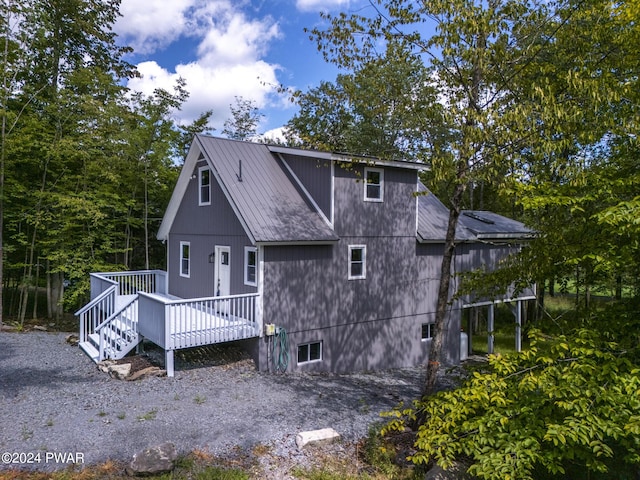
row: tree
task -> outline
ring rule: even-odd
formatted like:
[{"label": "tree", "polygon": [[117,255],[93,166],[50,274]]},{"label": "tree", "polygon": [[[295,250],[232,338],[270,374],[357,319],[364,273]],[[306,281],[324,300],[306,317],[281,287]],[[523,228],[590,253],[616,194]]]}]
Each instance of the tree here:
[{"label": "tree", "polygon": [[[73,85],[73,79],[83,70],[103,71],[122,76],[132,74],[132,67],[122,60],[122,56],[129,49],[116,46],[111,27],[118,13],[119,1],[69,0],[58,2],[31,0],[18,3],[2,2],[4,51],[3,62],[3,123],[5,127],[2,138],[3,154],[3,190],[1,222],[3,250],[8,237],[5,233],[8,192],[8,187],[17,187],[20,183],[28,188],[38,185],[35,195],[20,198],[23,202],[14,204],[25,213],[14,225],[27,228],[28,233],[20,229],[15,238],[22,238],[26,252],[22,285],[21,319],[24,315],[29,285],[32,281],[32,269],[35,259],[37,242],[51,197],[45,195],[53,185],[59,185],[66,171],[64,159],[59,155],[63,150],[72,117],[83,97],[92,93],[85,88],[74,91],[75,100],[69,102],[70,97],[61,94],[62,89],[69,94],[80,85]],[[5,260],[4,254],[0,260],[0,284],[4,285]],[[16,170],[17,165],[26,160],[34,168]],[[56,271],[50,270],[46,274],[53,275]],[[30,144],[23,144],[23,140],[30,140]],[[6,178],[8,171],[13,178]]]},{"label": "tree", "polygon": [[[524,24],[533,19],[525,4],[493,0],[487,3],[462,0],[448,3],[426,1],[417,6],[412,2],[392,0],[370,2],[376,13],[370,17],[358,15],[330,17],[331,27],[325,31],[314,29],[312,34],[327,59],[345,68],[357,67],[376,59],[379,42],[396,42],[427,61],[427,72],[437,96],[446,106],[442,110],[440,130],[446,133],[438,137],[431,148],[429,159],[435,180],[444,182],[450,187],[445,198],[450,209],[442,263],[433,337],[424,391],[428,394],[433,388],[442,358],[444,337],[449,329],[448,307],[451,291],[451,271],[456,227],[467,185],[477,182],[504,179],[510,168],[510,158],[514,154],[512,145],[519,144],[524,128],[522,120],[511,113],[515,100],[509,91],[514,62],[522,62],[519,51],[513,48],[513,39]],[[423,26],[435,23],[436,34],[424,39]],[[430,131],[421,130],[421,134],[425,140],[430,138]]]},{"label": "tree", "polygon": [[357,67],[352,74],[339,74],[335,83],[323,82],[317,87],[306,92],[296,91],[293,96],[299,107],[299,111],[287,124],[287,136],[308,148],[345,152],[361,155],[418,160],[424,160],[438,135],[442,135],[439,119],[442,105],[438,102],[427,71],[420,58],[407,51],[399,42],[391,42],[387,47],[385,55]]},{"label": "tree", "polygon": [[[632,57],[621,53],[618,43],[637,40],[630,31],[631,21],[621,19],[635,10],[598,0],[552,4],[532,4],[520,1],[494,0],[487,2],[464,0],[451,2],[427,1],[418,3],[400,0],[371,0],[372,15],[324,15],[331,25],[325,30],[313,29],[311,35],[327,59],[344,68],[356,69],[379,58],[379,44],[398,42],[424,61],[437,96],[444,105],[441,130],[447,134],[436,137],[429,158],[433,180],[446,187],[444,198],[450,209],[442,265],[434,332],[424,393],[432,391],[441,360],[442,339],[449,328],[447,314],[451,290],[451,262],[455,246],[455,230],[467,189],[473,185],[489,185],[495,190],[518,194],[523,207],[527,197],[535,205],[546,193],[527,191],[547,172],[559,173],[570,183],[580,178],[585,155],[604,142],[613,131],[614,119],[606,117],[620,98],[636,98],[632,91],[638,78],[632,75]],[[436,32],[429,36],[426,26],[433,26]],[[591,42],[594,32],[598,33],[597,42]]]},{"label": "tree", "polygon": [[236,102],[235,106],[230,104],[231,114],[231,118],[227,119],[224,124],[224,128],[222,134],[231,139],[240,140],[247,140],[256,135],[261,116],[254,100],[247,100],[240,96],[235,97]]}]

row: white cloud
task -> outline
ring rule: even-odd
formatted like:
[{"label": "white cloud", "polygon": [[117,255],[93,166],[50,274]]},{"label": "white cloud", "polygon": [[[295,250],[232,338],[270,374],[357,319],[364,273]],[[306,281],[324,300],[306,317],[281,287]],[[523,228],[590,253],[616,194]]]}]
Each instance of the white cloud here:
[{"label": "white cloud", "polygon": [[127,44],[133,47],[136,53],[151,53],[170,44],[188,31],[189,22],[186,15],[196,0],[172,0],[168,2],[161,0],[123,0],[120,7],[121,16],[114,26],[114,30],[125,39]]},{"label": "white cloud", "polygon": [[296,0],[296,8],[301,11],[308,12],[314,12],[331,10],[340,7],[348,6],[351,0]]},{"label": "white cloud", "polygon": [[[278,85],[277,73],[280,67],[266,62],[262,58],[267,51],[270,42],[280,36],[279,25],[270,17],[255,19],[248,18],[236,3],[222,0],[123,0],[121,10],[124,16],[116,27],[116,31],[140,53],[145,52],[150,59],[137,65],[142,77],[131,79],[128,84],[130,89],[150,95],[156,87],[172,91],[178,78],[184,78],[190,96],[180,111],[175,114],[179,121],[188,123],[207,110],[213,110],[211,124],[220,134],[225,120],[230,117],[229,104],[235,104],[236,95],[254,101],[259,110],[269,106],[271,101],[280,102],[279,98],[274,98],[274,85]],[[168,67],[166,60],[160,64],[159,59],[163,48],[177,41],[188,42],[192,51],[197,51],[197,58],[189,63],[181,63]]]}]

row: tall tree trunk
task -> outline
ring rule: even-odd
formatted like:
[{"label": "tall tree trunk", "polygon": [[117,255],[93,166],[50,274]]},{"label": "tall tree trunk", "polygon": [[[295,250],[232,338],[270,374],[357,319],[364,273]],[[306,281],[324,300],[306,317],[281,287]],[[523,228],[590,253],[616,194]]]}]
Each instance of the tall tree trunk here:
[{"label": "tall tree trunk", "polygon": [[9,14],[11,4],[10,2],[4,6],[8,8],[2,13],[5,17],[3,24],[4,28],[2,34],[4,38],[3,53],[2,76],[2,97],[1,102],[2,108],[0,113],[1,117],[0,134],[1,135],[0,142],[0,328],[3,324],[4,300],[4,198],[5,163],[6,153],[7,127],[7,106],[9,95],[8,77],[9,73],[8,69],[9,25],[11,16]]},{"label": "tall tree trunk", "polygon": [[[451,281],[451,270],[455,249],[455,238],[456,228],[460,213],[460,208],[465,189],[465,184],[461,180],[455,187],[448,223],[441,268],[433,337],[432,337],[425,382],[423,390],[423,397],[433,393],[436,385],[437,376],[443,359],[444,349],[444,343],[449,333],[450,318],[448,314],[449,296]],[[460,162],[458,169],[458,178],[463,179],[467,167],[464,162]]]},{"label": "tall tree trunk", "polygon": [[[454,191],[451,197],[451,203],[441,267],[434,328],[434,333],[431,344],[425,382],[423,390],[423,397],[434,393],[438,374],[443,358],[445,341],[450,335],[450,318],[448,314],[450,288],[452,275],[451,270],[455,249],[455,238],[457,225],[466,188],[469,183],[468,176],[470,166],[478,153],[471,133],[477,126],[477,114],[482,108],[480,104],[480,96],[484,74],[482,58],[486,50],[486,32],[478,31],[476,39],[477,56],[473,61],[472,76],[472,82],[470,87],[465,124],[462,130],[462,136],[456,166]],[[494,0],[490,0],[488,4],[493,5]]]},{"label": "tall tree trunk", "polygon": [[51,307],[51,318],[57,321],[61,319],[63,311],[63,306],[62,301],[64,290],[64,274],[60,272],[54,272],[49,274],[50,276],[50,292],[49,299]]},{"label": "tall tree trunk", "polygon": [[33,308],[32,319],[35,320],[37,319],[38,293],[39,291],[39,281],[40,269],[39,256],[36,260],[36,272],[34,284],[34,295]]},{"label": "tall tree trunk", "polygon": [[50,270],[50,263],[47,259],[46,277],[47,281],[46,291],[47,299],[47,318],[53,318],[53,311],[52,307],[53,303],[52,298],[52,286]]}]

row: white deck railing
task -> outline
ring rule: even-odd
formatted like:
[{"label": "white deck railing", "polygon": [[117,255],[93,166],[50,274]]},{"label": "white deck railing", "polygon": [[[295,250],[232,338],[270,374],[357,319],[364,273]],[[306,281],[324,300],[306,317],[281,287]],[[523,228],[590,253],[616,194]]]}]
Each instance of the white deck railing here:
[{"label": "white deck railing", "polygon": [[97,333],[98,327],[124,307],[119,300],[126,296],[125,302],[129,303],[132,296],[140,292],[166,294],[166,272],[158,270],[147,270],[143,271],[132,271],[97,273],[90,273],[91,301],[75,313],[79,320],[79,343],[88,342],[90,334]]},{"label": "white deck railing", "polygon": [[118,285],[118,295],[132,295],[140,292],[153,293],[162,295],[166,295],[167,291],[167,275],[165,271],[157,270],[145,270],[141,271],[129,271],[117,272],[95,273],[90,273],[91,285],[91,297],[92,299],[112,285]]},{"label": "white deck railing", "polygon": [[138,330],[140,334],[166,350],[172,350],[244,339],[258,336],[260,331],[257,310],[257,293],[230,296],[172,300],[165,297],[141,293],[139,297],[139,313]]},{"label": "white deck railing", "polygon": [[116,306],[116,299],[117,285],[111,284],[92,299],[93,300],[75,313],[79,320],[79,343],[88,341],[88,336],[95,332],[96,328],[114,313]]}]

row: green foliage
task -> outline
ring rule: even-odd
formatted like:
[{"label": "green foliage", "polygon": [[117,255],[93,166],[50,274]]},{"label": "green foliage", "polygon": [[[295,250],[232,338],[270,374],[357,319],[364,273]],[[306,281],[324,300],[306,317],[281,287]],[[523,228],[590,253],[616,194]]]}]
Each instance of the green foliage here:
[{"label": "green foliage", "polygon": [[307,92],[295,92],[293,98],[301,109],[288,123],[287,135],[304,147],[322,150],[397,159],[423,160],[435,137],[441,135],[439,123],[434,118],[441,114],[428,72],[419,57],[415,56],[400,42],[389,42],[385,54],[356,68],[352,74],[340,74],[334,83],[325,82]]},{"label": "green foliage", "polygon": [[224,122],[224,128],[222,133],[231,139],[246,141],[257,135],[257,129],[261,119],[263,116],[259,111],[253,100],[247,100],[240,96],[235,97],[236,105],[230,105],[231,117]]},{"label": "green foliage", "polygon": [[531,348],[519,354],[490,356],[488,365],[473,372],[460,387],[416,402],[413,408],[391,412],[392,419],[386,430],[402,429],[408,420],[422,418],[416,443],[417,451],[412,460],[420,465],[435,461],[446,469],[455,459],[464,457],[472,462],[469,472],[482,479],[530,479],[545,475],[585,476],[587,471],[596,478],[611,473],[621,478],[635,465],[640,464],[640,371],[637,361],[637,349],[624,348],[593,330],[580,329],[567,336],[560,336],[554,339],[549,349],[538,349],[539,332],[530,333]]}]

